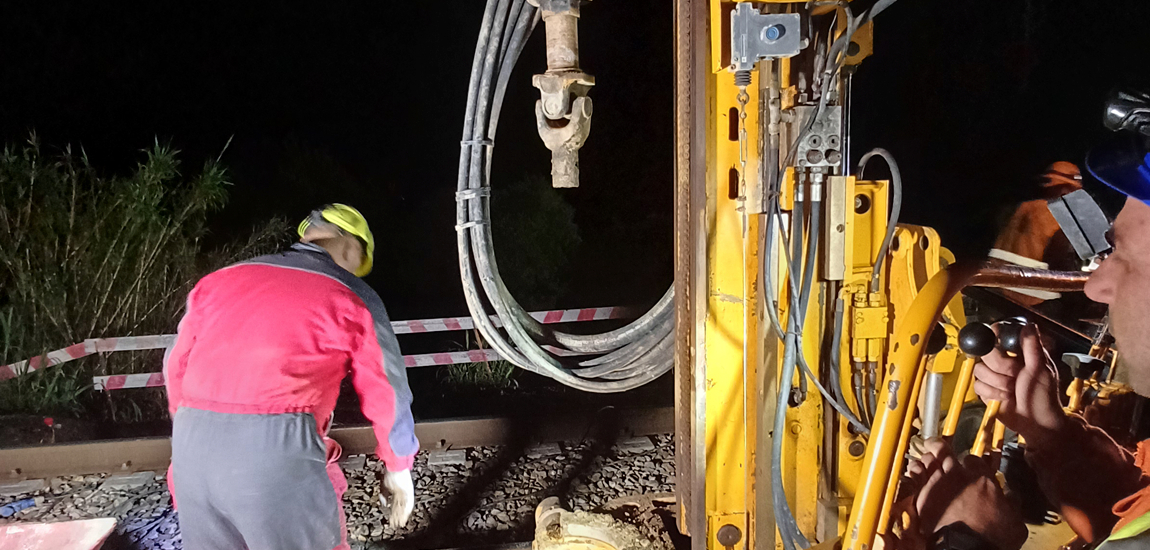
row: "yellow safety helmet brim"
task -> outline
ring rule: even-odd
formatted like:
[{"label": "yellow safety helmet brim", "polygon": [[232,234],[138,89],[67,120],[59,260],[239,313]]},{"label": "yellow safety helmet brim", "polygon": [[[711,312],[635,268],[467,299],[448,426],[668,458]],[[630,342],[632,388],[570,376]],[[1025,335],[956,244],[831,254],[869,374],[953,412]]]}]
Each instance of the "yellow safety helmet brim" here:
[{"label": "yellow safety helmet brim", "polygon": [[[344,231],[360,239],[365,246],[363,262],[354,274],[358,277],[363,277],[370,273],[373,267],[374,245],[374,238],[365,219],[359,211],[352,207],[336,203],[324,207],[319,211],[323,219],[335,225]],[[302,221],[298,227],[298,234],[302,238],[310,224],[310,216]]]}]

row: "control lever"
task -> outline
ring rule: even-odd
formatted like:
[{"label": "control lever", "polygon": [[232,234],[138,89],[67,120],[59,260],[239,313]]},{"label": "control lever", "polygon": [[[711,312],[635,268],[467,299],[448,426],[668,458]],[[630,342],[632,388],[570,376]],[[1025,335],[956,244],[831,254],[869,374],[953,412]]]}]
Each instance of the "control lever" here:
[{"label": "control lever", "polygon": [[[1018,317],[998,322],[999,331],[997,336],[991,327],[983,323],[971,323],[962,328],[959,333],[959,347],[970,358],[983,357],[997,347],[1009,356],[1015,357],[1021,354],[1021,332],[1028,322],[1023,318]],[[1005,426],[996,419],[1001,404],[1000,400],[989,400],[978,433],[970,452],[974,456],[983,456],[987,449],[987,436],[992,424],[991,449],[1001,449],[1002,440],[1005,434]],[[972,358],[967,361],[973,363]],[[964,363],[964,375],[966,370]]]},{"label": "control lever", "polygon": [[1067,389],[1066,393],[1069,398],[1065,411],[1074,414],[1081,413],[1088,403],[1083,403],[1087,388],[1091,386],[1091,381],[1101,378],[1108,379],[1110,365],[1105,359],[1113,342],[1113,338],[1109,332],[1109,318],[1107,317],[1099,328],[1088,354],[1072,353],[1064,353],[1062,357],[1063,362],[1069,367],[1074,378]]},{"label": "control lever", "polygon": [[[996,418],[1002,402],[993,399],[988,404],[970,454],[981,457],[986,453],[988,433],[992,433],[989,447],[1002,453],[1000,481],[1009,494],[1019,495],[1025,521],[1031,524],[1056,523],[1059,517],[1051,511],[1051,505],[1042,493],[1036,476],[1025,461],[1021,435],[1018,443],[1003,445],[1005,426]],[[968,324],[959,334],[959,347],[971,357],[983,357],[997,347],[1009,356],[1021,355],[1021,332],[1027,323],[1026,318],[1011,318],[998,323],[998,336],[988,325],[981,323]],[[993,433],[990,427],[993,420]]]}]

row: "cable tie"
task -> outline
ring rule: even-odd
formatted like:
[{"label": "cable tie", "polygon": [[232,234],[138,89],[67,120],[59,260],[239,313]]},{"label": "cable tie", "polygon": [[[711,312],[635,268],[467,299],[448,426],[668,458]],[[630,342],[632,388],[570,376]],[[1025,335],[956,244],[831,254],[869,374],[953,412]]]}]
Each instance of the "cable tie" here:
[{"label": "cable tie", "polygon": [[470,221],[465,223],[456,225],[455,228],[458,231],[466,230],[472,227],[487,225],[486,221]]},{"label": "cable tie", "polygon": [[461,146],[469,146],[480,145],[488,147],[493,147],[493,140],[485,138],[484,139],[474,140],[461,140]]},{"label": "cable tie", "polygon": [[457,201],[476,199],[482,197],[486,197],[490,195],[490,187],[481,187],[479,188],[474,188],[456,192]]}]

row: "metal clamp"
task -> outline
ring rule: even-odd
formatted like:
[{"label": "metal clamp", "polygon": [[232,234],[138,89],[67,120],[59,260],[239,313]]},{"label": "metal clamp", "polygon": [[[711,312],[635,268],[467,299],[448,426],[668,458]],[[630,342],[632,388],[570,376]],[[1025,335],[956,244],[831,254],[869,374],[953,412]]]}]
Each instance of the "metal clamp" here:
[{"label": "metal clamp", "polygon": [[751,71],[757,62],[764,59],[773,59],[793,56],[798,54],[802,48],[801,18],[799,14],[762,14],[748,2],[739,2],[731,14],[731,68],[736,71]]}]

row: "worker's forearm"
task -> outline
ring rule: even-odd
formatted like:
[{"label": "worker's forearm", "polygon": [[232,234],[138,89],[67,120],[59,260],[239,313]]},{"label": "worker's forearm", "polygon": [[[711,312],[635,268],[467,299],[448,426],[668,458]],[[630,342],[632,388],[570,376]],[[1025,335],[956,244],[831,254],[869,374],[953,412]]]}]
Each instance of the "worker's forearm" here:
[{"label": "worker's forearm", "polygon": [[1070,525],[1084,540],[1097,541],[1106,538],[1117,519],[1112,510],[1115,503],[1139,490],[1150,482],[1135,464],[1133,456],[1101,430],[1088,425],[1080,417],[1071,416],[1056,436],[1037,445],[1028,440],[1027,459],[1038,476],[1044,491]]}]

